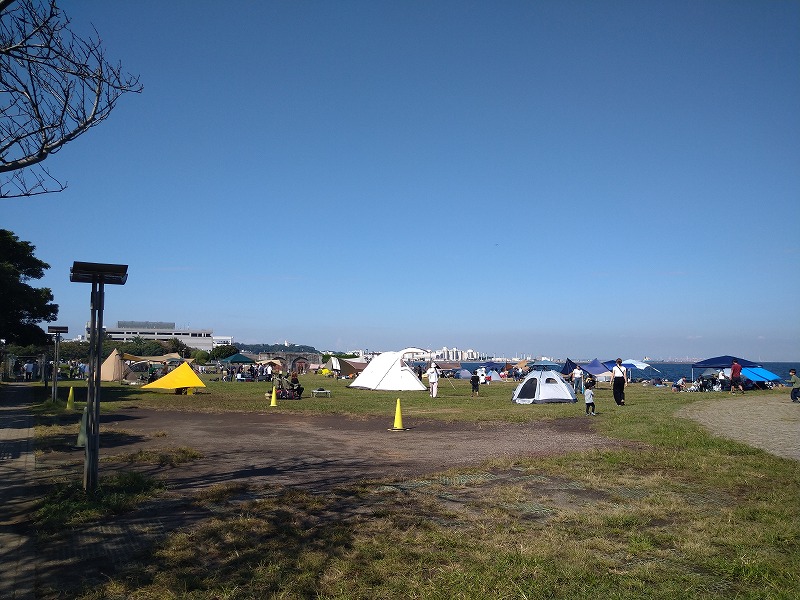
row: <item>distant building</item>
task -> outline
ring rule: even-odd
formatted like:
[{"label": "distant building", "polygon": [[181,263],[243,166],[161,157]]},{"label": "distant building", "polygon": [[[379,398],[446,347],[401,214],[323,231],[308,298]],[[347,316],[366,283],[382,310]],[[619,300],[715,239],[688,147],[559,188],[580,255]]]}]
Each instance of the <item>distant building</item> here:
[{"label": "distant building", "polygon": [[[176,339],[182,342],[188,347],[210,352],[217,345],[232,344],[232,338],[224,336],[213,336],[213,331],[209,329],[176,329],[174,322],[126,321],[117,321],[117,328],[109,327],[104,328],[106,339],[125,342],[129,342],[137,338],[148,340],[165,341]],[[87,324],[87,338],[89,330],[89,324]]]}]

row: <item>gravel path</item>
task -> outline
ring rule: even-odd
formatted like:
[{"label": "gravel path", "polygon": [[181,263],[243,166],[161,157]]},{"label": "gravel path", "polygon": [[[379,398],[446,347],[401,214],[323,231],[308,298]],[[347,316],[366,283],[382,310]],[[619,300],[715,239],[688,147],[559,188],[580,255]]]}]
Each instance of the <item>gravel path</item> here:
[{"label": "gravel path", "polygon": [[786,397],[767,396],[751,394],[727,396],[723,399],[716,399],[698,402],[683,408],[677,415],[697,421],[714,434],[745,443],[781,457],[800,460],[800,404],[790,402],[787,392]]}]

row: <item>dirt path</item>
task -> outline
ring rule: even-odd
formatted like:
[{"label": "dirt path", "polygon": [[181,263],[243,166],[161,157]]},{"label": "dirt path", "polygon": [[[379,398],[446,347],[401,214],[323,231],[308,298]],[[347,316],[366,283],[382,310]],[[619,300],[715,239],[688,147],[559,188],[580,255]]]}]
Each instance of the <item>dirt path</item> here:
[{"label": "dirt path", "polygon": [[[186,447],[201,453],[203,458],[173,467],[137,467],[169,481],[171,489],[189,492],[221,482],[297,486],[309,489],[325,489],[371,479],[396,479],[481,463],[486,460],[518,456],[547,455],[594,448],[619,447],[621,443],[595,433],[590,419],[566,419],[526,424],[480,424],[427,421],[405,423],[409,430],[400,432],[387,431],[394,424],[384,419],[351,419],[340,416],[314,416],[273,413],[225,413],[215,414],[134,409],[103,417],[101,425],[101,458],[140,451]],[[70,451],[38,457],[38,466],[45,468],[69,457]],[[101,462],[101,470],[113,469],[118,463]],[[82,451],[72,451],[75,458],[82,458]]]},{"label": "dirt path", "polygon": [[787,392],[786,397],[750,395],[737,395],[694,403],[681,409],[678,415],[698,422],[714,434],[745,443],[782,457],[800,460],[800,404],[789,401]]}]

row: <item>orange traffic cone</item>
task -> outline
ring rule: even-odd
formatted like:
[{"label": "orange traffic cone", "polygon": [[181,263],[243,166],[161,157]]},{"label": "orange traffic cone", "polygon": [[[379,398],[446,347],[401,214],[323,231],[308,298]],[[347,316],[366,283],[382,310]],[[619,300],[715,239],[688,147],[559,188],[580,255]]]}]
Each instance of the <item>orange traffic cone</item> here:
[{"label": "orange traffic cone", "polygon": [[394,423],[393,427],[388,431],[404,431],[408,429],[403,427],[400,399],[398,398],[396,403],[396,407]]}]

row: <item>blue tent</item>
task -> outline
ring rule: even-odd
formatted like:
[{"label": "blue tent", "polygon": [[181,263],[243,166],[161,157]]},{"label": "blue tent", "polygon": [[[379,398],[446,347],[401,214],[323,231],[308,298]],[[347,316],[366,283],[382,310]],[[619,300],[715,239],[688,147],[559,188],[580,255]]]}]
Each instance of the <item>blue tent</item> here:
[{"label": "blue tent", "polygon": [[455,372],[454,377],[454,378],[461,379],[470,379],[471,377],[471,372],[466,369],[460,369]]},{"label": "blue tent", "polygon": [[693,364],[692,368],[704,369],[707,368],[730,368],[734,359],[743,367],[758,367],[762,366],[757,363],[744,359],[728,355],[710,358]]}]

